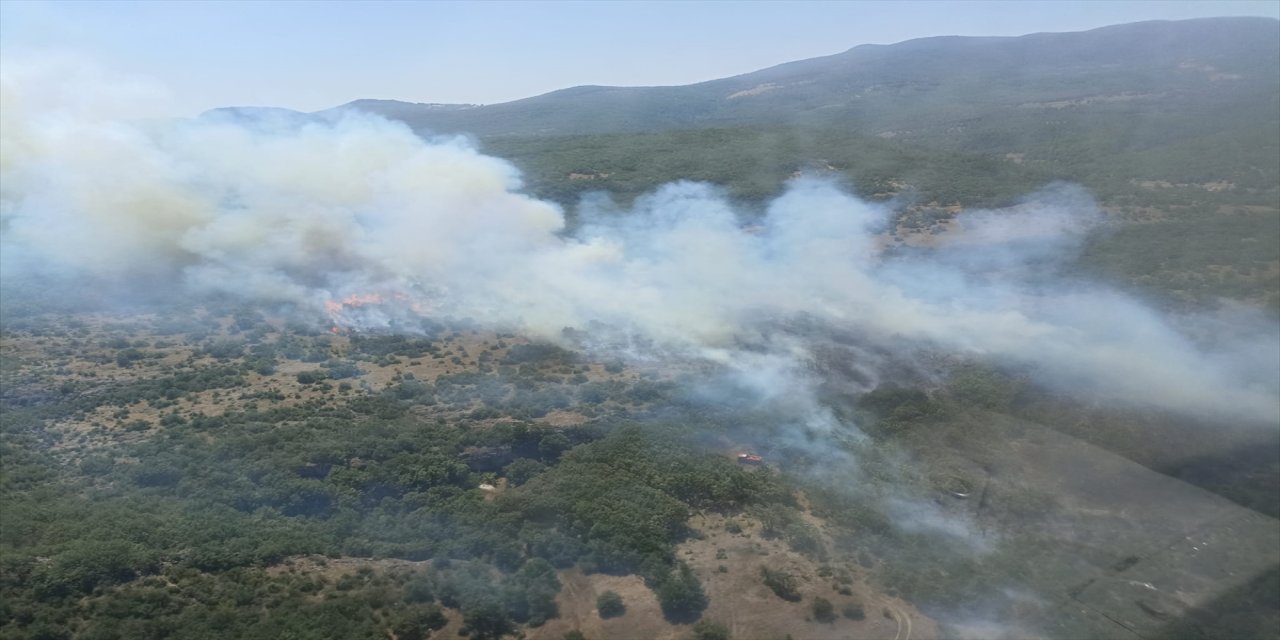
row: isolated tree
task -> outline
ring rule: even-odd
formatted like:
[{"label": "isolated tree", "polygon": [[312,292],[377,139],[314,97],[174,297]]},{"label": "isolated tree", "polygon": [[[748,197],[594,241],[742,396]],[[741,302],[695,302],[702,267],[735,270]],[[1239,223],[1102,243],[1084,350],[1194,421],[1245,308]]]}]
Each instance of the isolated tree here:
[{"label": "isolated tree", "polygon": [[861,602],[854,602],[856,603],[847,604],[843,609],[843,616],[852,620],[863,620],[866,616],[865,609]]},{"label": "isolated tree", "polygon": [[693,626],[692,631],[692,640],[729,640],[731,636],[728,628],[721,624],[703,619]]},{"label": "isolated tree", "polygon": [[681,563],[679,570],[669,575],[655,590],[665,616],[672,621],[686,621],[696,619],[710,602],[697,577],[687,565]]},{"label": "isolated tree", "polygon": [[820,622],[828,623],[833,621],[836,617],[833,605],[829,600],[821,597],[816,597],[812,603],[812,611],[814,618]]},{"label": "isolated tree", "polygon": [[796,578],[788,572],[781,570],[774,570],[761,566],[760,571],[764,584],[770,588],[777,596],[785,600],[795,602],[801,600]]},{"label": "isolated tree", "polygon": [[597,610],[602,618],[608,618],[620,616],[624,614],[626,610],[622,597],[617,593],[611,590],[601,593],[597,599]]}]

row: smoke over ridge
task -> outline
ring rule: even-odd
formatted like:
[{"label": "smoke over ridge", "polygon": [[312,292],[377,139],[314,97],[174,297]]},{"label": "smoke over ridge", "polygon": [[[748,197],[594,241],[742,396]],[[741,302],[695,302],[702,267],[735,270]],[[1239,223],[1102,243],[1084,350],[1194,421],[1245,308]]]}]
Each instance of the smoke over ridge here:
[{"label": "smoke over ridge", "polygon": [[[5,280],[41,273],[124,282],[160,283],[185,292],[226,294],[265,304],[286,305],[360,330],[386,327],[420,314],[453,316],[553,339],[566,327],[604,327],[652,346],[727,364],[766,394],[812,355],[803,336],[763,338],[793,318],[859,331],[871,341],[917,343],[1031,367],[1044,381],[1106,400],[1271,423],[1280,420],[1280,344],[1272,321],[1240,315],[1220,322],[1214,344],[1192,338],[1206,318],[1167,320],[1138,301],[1106,287],[1064,279],[1057,268],[1103,215],[1087,193],[1070,185],[1052,185],[1008,210],[967,212],[938,248],[927,251],[887,251],[879,238],[893,212],[889,205],[861,201],[828,180],[794,179],[751,227],[714,186],[684,182],[665,185],[621,213],[602,200],[583,202],[580,227],[568,234],[562,209],[522,193],[518,170],[457,138],[424,140],[400,124],[357,114],[324,119],[243,122],[226,116],[179,121],[139,120],[126,106],[150,92],[87,73],[6,63],[0,89],[0,222]],[[771,356],[748,356],[734,345],[741,340],[766,340]]]}]

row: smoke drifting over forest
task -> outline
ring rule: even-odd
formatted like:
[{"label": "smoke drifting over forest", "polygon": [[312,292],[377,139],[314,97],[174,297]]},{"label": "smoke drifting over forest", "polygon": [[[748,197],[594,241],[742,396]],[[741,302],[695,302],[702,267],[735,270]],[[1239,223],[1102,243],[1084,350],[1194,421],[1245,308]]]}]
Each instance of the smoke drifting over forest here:
[{"label": "smoke drifting over forest", "polygon": [[[559,206],[523,195],[518,170],[459,139],[424,140],[400,124],[356,114],[326,119],[249,121],[216,115],[183,121],[144,120],[128,107],[154,94],[80,70],[6,63],[1,91],[3,276],[10,283],[32,275],[168,286],[181,293],[227,295],[357,330],[408,328],[416,316],[451,316],[556,340],[566,326],[628,336],[633,349],[674,352],[725,363],[773,391],[812,357],[810,336],[784,329],[790,320],[861,333],[870,343],[923,345],[1028,368],[1049,385],[1122,403],[1270,423],[1280,420],[1280,342],[1268,322],[1246,316],[1168,319],[1115,289],[1063,278],[1060,267],[1104,216],[1088,194],[1070,185],[1050,186],[1007,210],[966,212],[938,248],[888,251],[881,237],[893,212],[890,205],[860,200],[829,181],[794,179],[758,219],[748,219],[711,185],[671,183],[619,212],[605,199],[584,202],[570,234]],[[736,347],[743,341],[769,345],[763,354]]]}]

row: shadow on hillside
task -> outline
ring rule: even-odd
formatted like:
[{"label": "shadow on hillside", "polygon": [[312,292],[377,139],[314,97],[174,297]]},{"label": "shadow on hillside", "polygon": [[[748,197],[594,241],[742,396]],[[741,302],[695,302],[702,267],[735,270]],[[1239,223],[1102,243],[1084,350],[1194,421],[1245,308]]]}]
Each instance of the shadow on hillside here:
[{"label": "shadow on hillside", "polygon": [[1233,640],[1247,638],[1280,638],[1280,564],[1261,573],[1251,580],[1229,590],[1204,606],[1190,610],[1186,615],[1162,628],[1159,633],[1153,636],[1153,640]]}]

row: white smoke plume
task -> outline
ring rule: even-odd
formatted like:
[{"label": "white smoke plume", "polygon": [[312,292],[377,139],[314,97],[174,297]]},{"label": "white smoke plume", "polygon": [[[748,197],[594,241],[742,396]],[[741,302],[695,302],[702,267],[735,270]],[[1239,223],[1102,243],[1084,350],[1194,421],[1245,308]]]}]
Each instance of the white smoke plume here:
[{"label": "white smoke plume", "polygon": [[568,235],[560,207],[522,194],[519,174],[509,163],[483,155],[461,139],[424,140],[400,124],[353,113],[339,118],[252,122],[230,117],[174,121],[147,119],[124,108],[149,92],[86,72],[5,61],[0,82],[0,227],[3,231],[3,278],[9,282],[35,271],[120,282],[143,278],[192,292],[212,292],[312,311],[358,330],[418,315],[447,315],[554,339],[566,327],[605,326],[650,346],[732,364],[745,377],[776,379],[794,374],[809,355],[804,339],[768,339],[777,360],[770,368],[749,365],[735,345],[799,318],[884,341],[907,341],[1030,367],[1047,381],[1109,401],[1272,423],[1280,421],[1280,344],[1271,320],[1231,325],[1234,338],[1211,349],[1136,300],[1104,287],[1065,282],[1056,271],[1058,263],[1102,217],[1095,203],[1078,187],[1053,186],[1008,210],[966,213],[941,246],[928,251],[890,253],[879,236],[892,213],[887,206],[858,200],[827,181],[795,179],[750,227],[712,185],[672,183],[648,195],[623,215],[584,205],[581,228]]}]

